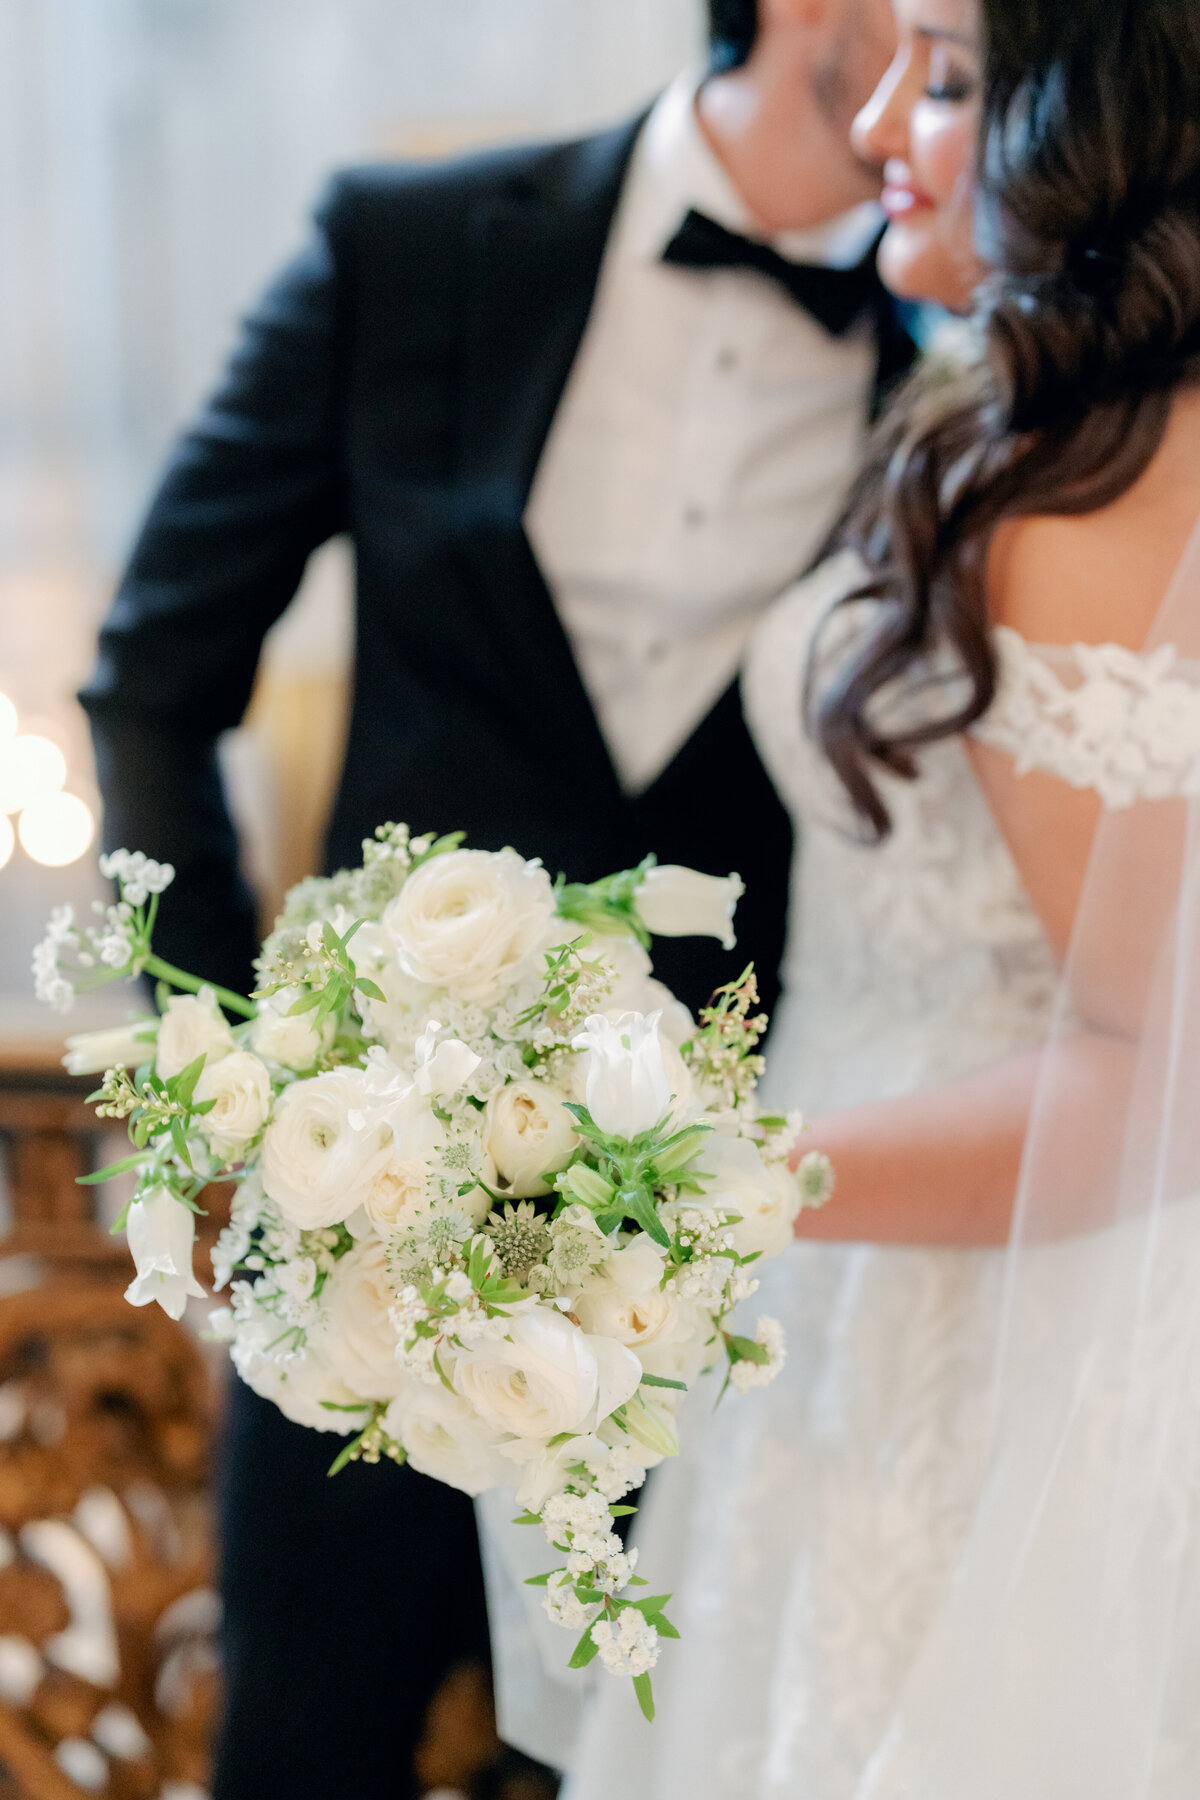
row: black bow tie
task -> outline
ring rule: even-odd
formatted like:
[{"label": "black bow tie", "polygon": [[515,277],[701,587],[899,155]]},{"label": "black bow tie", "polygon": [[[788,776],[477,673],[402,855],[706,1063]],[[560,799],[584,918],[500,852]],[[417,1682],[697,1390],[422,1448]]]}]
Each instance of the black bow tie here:
[{"label": "black bow tie", "polygon": [[691,209],[661,257],[666,264],[696,269],[751,268],[779,284],[833,336],[842,337],[882,292],[876,266],[877,243],[873,243],[867,256],[853,269],[839,269],[791,262],[768,245],[730,231],[702,213]]}]

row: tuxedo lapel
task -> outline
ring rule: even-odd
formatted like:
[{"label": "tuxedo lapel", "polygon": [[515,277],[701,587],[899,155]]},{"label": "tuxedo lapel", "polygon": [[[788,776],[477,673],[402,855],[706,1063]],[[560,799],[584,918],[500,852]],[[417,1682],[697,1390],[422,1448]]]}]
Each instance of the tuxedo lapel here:
[{"label": "tuxedo lapel", "polygon": [[460,490],[467,499],[466,548],[506,608],[503,634],[524,692],[531,693],[590,772],[612,791],[619,784],[555,607],[521,522],[536,469],[591,312],[605,247],[631,153],[642,121],[609,133],[549,151],[541,169],[478,202],[472,221],[470,309],[460,435]]}]

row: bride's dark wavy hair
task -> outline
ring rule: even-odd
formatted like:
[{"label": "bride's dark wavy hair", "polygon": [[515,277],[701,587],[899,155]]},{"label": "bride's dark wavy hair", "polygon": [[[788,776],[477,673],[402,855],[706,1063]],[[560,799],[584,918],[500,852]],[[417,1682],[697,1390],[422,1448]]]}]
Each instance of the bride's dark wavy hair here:
[{"label": "bride's dark wavy hair", "polygon": [[[997,673],[987,620],[986,563],[991,537],[1000,521],[1034,513],[1081,515],[1124,494],[1147,467],[1163,440],[1173,389],[1200,373],[1200,5],[1194,0],[982,0],[984,67],[975,231],[979,251],[991,271],[976,311],[982,354],[952,377],[931,366],[912,378],[879,429],[828,549],[849,544],[861,552],[870,574],[850,597],[882,600],[876,622],[828,688],[809,683],[808,724],[844,784],[865,832],[882,839],[891,825],[875,776],[881,767],[912,780],[919,746],[963,731],[986,711],[995,694]],[[932,724],[886,727],[883,689],[918,675],[932,653],[946,646],[966,678],[966,699]]]}]

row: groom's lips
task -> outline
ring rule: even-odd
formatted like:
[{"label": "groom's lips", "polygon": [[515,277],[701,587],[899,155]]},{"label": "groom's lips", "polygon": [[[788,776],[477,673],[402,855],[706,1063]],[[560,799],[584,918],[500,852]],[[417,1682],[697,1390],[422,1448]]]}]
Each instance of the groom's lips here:
[{"label": "groom's lips", "polygon": [[905,165],[898,163],[889,163],[885,171],[885,183],[880,202],[886,215],[894,224],[909,219],[916,213],[934,210],[934,201],[913,183],[910,173]]}]

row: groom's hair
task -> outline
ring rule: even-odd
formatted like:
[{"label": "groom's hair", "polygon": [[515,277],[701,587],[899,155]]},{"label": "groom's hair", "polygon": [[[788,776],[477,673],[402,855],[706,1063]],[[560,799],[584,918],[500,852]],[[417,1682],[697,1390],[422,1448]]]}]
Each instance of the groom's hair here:
[{"label": "groom's hair", "polygon": [[758,29],[758,0],[708,0],[710,27],[710,66],[714,72],[735,68],[746,61],[754,45]]}]

